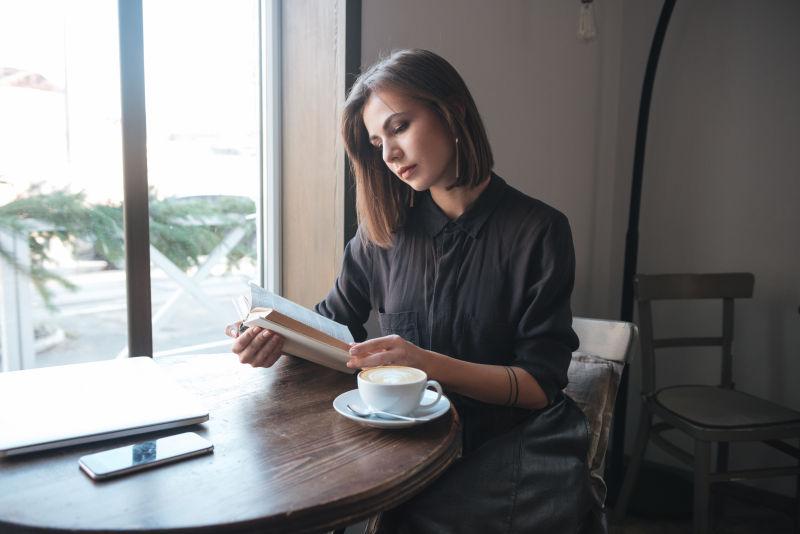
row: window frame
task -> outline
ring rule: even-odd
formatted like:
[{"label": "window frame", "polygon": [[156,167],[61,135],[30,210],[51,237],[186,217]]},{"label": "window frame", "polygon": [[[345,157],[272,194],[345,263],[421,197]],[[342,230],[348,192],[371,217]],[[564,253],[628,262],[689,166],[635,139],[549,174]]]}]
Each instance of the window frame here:
[{"label": "window frame", "polygon": [[[121,117],[123,163],[123,201],[128,329],[128,356],[153,356],[152,301],[151,296],[149,214],[146,137],[146,121],[142,0],[118,0],[119,33],[120,45]],[[281,0],[259,0],[259,112],[260,116],[259,147],[259,196],[256,203],[257,225],[257,269],[260,284],[275,292],[281,291],[280,215],[281,211],[281,125],[280,121],[281,99],[281,31]]]},{"label": "window frame", "polygon": [[260,140],[260,158],[261,162],[260,189],[260,201],[257,206],[257,250],[261,285],[274,293],[281,294],[282,266],[281,250],[282,192],[281,182],[282,170],[282,43],[282,17],[281,0],[260,0],[259,5],[260,31],[259,30],[260,62],[259,76],[260,92],[259,112],[261,117]]},{"label": "window frame", "polygon": [[127,310],[128,356],[153,356],[151,305],[151,287],[149,241],[149,216],[146,135],[146,119],[144,73],[143,24],[142,0],[118,0],[118,10],[120,54],[121,127],[123,164],[123,221]]}]

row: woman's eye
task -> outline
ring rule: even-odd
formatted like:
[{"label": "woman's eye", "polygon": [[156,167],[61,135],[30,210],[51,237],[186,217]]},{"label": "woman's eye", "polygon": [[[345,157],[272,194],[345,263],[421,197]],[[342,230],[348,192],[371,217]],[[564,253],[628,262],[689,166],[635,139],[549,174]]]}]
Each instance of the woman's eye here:
[{"label": "woman's eye", "polygon": [[392,132],[396,134],[399,133],[403,131],[408,127],[407,123],[402,123],[395,127],[394,131]]}]

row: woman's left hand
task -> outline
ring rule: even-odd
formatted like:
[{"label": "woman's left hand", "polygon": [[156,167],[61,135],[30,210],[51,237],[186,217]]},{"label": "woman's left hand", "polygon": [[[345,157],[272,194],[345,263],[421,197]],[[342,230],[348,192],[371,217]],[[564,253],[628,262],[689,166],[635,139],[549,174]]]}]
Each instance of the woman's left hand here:
[{"label": "woman's left hand", "polygon": [[374,367],[382,365],[399,365],[413,367],[424,370],[423,366],[428,362],[424,355],[426,351],[396,335],[382,337],[351,345],[350,356],[347,366],[351,368],[359,368]]}]

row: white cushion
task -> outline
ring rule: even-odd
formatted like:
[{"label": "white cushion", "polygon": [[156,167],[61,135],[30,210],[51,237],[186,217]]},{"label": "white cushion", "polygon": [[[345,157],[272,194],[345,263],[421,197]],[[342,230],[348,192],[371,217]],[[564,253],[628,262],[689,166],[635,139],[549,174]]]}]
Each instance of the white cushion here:
[{"label": "white cushion", "polygon": [[584,412],[588,421],[590,440],[587,460],[590,467],[593,480],[603,500],[605,496],[605,485],[602,478],[604,461],[617,391],[623,367],[622,363],[608,360],[583,352],[578,351],[573,354],[568,373],[569,384],[564,390]]}]

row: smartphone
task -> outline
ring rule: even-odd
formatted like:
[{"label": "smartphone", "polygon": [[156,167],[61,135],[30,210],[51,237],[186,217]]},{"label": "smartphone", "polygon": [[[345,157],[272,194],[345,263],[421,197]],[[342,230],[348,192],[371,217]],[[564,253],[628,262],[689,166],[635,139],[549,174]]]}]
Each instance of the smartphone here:
[{"label": "smartphone", "polygon": [[88,476],[95,480],[100,480],[129,473],[175,461],[212,452],[214,447],[212,443],[193,432],[188,432],[104,451],[84,456],[79,459],[79,466]]}]

